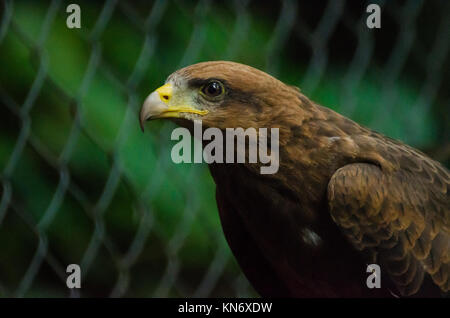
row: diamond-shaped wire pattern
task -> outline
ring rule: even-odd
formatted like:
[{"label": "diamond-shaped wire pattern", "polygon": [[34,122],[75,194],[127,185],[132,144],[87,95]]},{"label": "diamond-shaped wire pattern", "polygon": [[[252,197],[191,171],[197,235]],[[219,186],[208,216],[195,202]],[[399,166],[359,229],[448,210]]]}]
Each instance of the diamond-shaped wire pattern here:
[{"label": "diamond-shaped wire pattern", "polygon": [[[290,84],[299,86],[307,96],[364,124],[422,149],[448,164],[450,156],[449,104],[448,85],[449,75],[450,7],[448,1],[375,1],[382,8],[382,29],[369,29],[366,25],[368,2],[325,1],[315,6],[309,1],[262,2],[258,1],[174,1],[132,2],[111,0],[102,2],[80,1],[82,29],[68,29],[66,23],[68,2],[54,0],[49,2],[2,1],[0,17],[0,296],[26,297],[39,296],[109,296],[113,297],[136,296],[155,297],[176,296],[252,296],[256,295],[239,269],[223,237],[214,200],[214,184],[205,165],[176,165],[170,160],[172,123],[166,122],[150,123],[145,134],[140,133],[137,117],[142,100],[174,70],[202,60],[234,60],[258,67]],[[82,288],[70,290],[66,287],[66,266],[79,263],[82,271]]]}]

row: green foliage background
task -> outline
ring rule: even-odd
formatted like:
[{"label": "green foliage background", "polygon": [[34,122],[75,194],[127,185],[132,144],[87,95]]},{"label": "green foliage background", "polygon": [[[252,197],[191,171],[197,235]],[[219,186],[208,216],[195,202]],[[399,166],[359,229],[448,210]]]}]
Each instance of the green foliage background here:
[{"label": "green foliage background", "polygon": [[[310,98],[378,131],[422,149],[449,165],[449,115],[448,3],[436,1],[383,3],[382,30],[370,30],[361,26],[365,16],[364,4],[348,4],[343,7],[339,22],[330,33],[329,39],[313,33],[329,3],[324,2],[316,7],[307,2],[215,2],[209,1],[107,2],[81,1],[82,29],[67,29],[65,8],[69,2],[16,1],[2,3],[0,38],[0,179],[0,296],[68,296],[65,284],[65,267],[72,263],[81,264],[83,273],[81,296],[251,296],[255,294],[240,272],[224,240],[215,205],[215,186],[205,165],[175,165],[170,159],[172,123],[152,122],[144,134],[140,131],[137,116],[142,101],[154,89],[160,86],[168,75],[180,67],[201,61],[227,59],[248,64],[267,71],[289,84],[299,86]],[[360,59],[367,59],[367,67],[363,70],[351,66]],[[412,18],[407,14],[415,10],[419,13]],[[408,48],[403,59],[401,51]]]}]

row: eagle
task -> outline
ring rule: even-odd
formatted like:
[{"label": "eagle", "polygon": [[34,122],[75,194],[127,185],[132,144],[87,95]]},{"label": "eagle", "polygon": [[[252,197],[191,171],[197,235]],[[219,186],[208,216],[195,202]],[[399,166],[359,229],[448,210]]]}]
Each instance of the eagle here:
[{"label": "eagle", "polygon": [[[330,109],[313,102],[296,87],[288,85],[264,72],[249,66],[229,61],[210,61],[187,66],[170,75],[163,86],[150,94],[144,102],[139,115],[142,129],[146,120],[166,118],[190,130],[195,121],[201,121],[203,128],[214,127],[224,131],[228,128],[278,128],[278,172],[271,174],[260,174],[261,162],[221,163],[213,162],[208,165],[216,186],[216,199],[222,228],[228,244],[240,267],[256,291],[263,297],[433,297],[448,296],[450,288],[450,171],[418,150],[360,125]],[[368,281],[371,275],[378,275],[379,286],[369,286]]]}]

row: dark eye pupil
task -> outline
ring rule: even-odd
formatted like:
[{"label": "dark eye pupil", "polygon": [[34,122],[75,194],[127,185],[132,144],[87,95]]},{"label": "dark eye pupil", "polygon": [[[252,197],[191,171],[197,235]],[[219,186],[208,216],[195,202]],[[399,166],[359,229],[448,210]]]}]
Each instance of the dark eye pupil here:
[{"label": "dark eye pupil", "polygon": [[222,93],[222,89],[221,85],[217,82],[211,82],[206,86],[205,93],[206,94],[209,96],[214,97],[219,95]]}]

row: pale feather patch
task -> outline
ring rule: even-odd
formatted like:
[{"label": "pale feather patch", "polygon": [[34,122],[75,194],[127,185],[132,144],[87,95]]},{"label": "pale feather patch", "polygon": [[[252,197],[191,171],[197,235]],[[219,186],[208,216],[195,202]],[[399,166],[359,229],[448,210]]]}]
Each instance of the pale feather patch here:
[{"label": "pale feather patch", "polygon": [[311,230],[306,228],[304,228],[301,232],[301,234],[303,241],[309,245],[315,246],[319,246],[321,244],[322,240],[318,234]]}]

